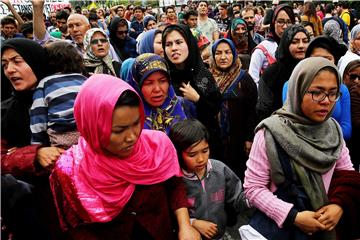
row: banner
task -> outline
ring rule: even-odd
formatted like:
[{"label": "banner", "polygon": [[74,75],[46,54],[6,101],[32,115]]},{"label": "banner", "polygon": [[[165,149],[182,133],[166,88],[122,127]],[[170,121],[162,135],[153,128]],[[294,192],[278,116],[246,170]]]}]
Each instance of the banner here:
[{"label": "banner", "polygon": [[[50,12],[55,11],[59,9],[63,9],[65,6],[69,6],[70,5],[69,0],[45,0],[44,9],[44,13],[48,16]],[[13,5],[17,12],[32,12],[32,7],[31,0],[11,0],[12,5]],[[3,17],[11,13],[7,6],[1,2],[0,3],[0,16]]]}]

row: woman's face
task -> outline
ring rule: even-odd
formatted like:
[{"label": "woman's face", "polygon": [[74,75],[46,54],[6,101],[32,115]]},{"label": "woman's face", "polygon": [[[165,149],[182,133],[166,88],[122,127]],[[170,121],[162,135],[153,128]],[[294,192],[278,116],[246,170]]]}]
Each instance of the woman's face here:
[{"label": "woman's face", "polygon": [[352,48],[354,53],[355,52],[357,54],[359,53],[360,49],[360,32],[359,32],[356,37],[356,38],[353,39],[351,43],[352,43]]},{"label": "woman's face", "polygon": [[159,33],[155,35],[154,40],[154,46],[153,44],[154,49],[154,53],[162,57],[163,59],[164,57],[164,50],[162,46],[162,35],[163,34]]},{"label": "woman's face", "polygon": [[25,61],[20,54],[13,49],[9,48],[2,53],[2,65],[5,76],[9,79],[12,85],[16,91],[22,91],[34,89],[36,86],[37,78],[29,65]]},{"label": "woman's face", "polygon": [[360,87],[360,66],[353,69],[347,73],[345,74],[344,78],[344,82],[348,88],[349,88],[355,85],[358,87]]},{"label": "woman's face", "polygon": [[331,102],[327,96],[323,101],[317,102],[312,99],[313,95],[320,94],[323,92],[327,94],[336,94],[339,90],[338,88],[336,75],[332,72],[324,70],[318,73],[309,87],[307,93],[305,93],[301,106],[302,111],[305,116],[309,119],[313,121],[318,123],[323,122],[330,113],[336,102]]},{"label": "woman's face", "polygon": [[215,62],[218,68],[219,68],[222,70],[224,70],[228,68],[232,65],[233,59],[233,54],[229,45],[228,43],[222,42],[217,47],[215,51]]},{"label": "woman's face", "polygon": [[149,30],[154,29],[158,26],[156,26],[156,22],[154,20],[150,20],[148,23],[148,24],[146,29]]},{"label": "woman's face", "polygon": [[292,25],[292,23],[289,17],[285,11],[283,10],[281,10],[278,14],[275,21],[275,32],[278,37],[281,38],[282,35],[285,30],[288,26]]},{"label": "woman's face", "polygon": [[289,51],[293,58],[297,60],[301,60],[305,58],[305,53],[307,49],[309,43],[309,39],[308,38],[304,32],[298,32],[294,37],[291,42],[289,46]]},{"label": "woman's face", "polygon": [[180,67],[184,65],[186,60],[189,55],[189,51],[188,46],[184,38],[178,31],[175,30],[167,34],[165,41],[165,52],[170,61],[175,65]]},{"label": "woman's face", "polygon": [[138,139],[140,135],[142,129],[140,115],[139,111],[139,107],[127,106],[122,106],[115,109],[113,113],[112,120],[112,126],[109,145],[105,149],[113,155],[117,156],[121,159],[129,157],[134,149],[134,146]]},{"label": "woman's face", "polygon": [[169,84],[169,80],[166,74],[165,74],[161,71],[156,71],[148,76],[143,82],[143,83],[141,87],[141,91],[143,95],[145,100],[150,106],[155,107],[159,107],[163,104],[166,99],[168,95]]},{"label": "woman's face", "polygon": [[313,57],[323,57],[329,60],[335,64],[335,59],[333,55],[326,49],[324,48],[320,48],[321,47],[317,48],[314,48],[310,56]]},{"label": "woman's face", "polygon": [[109,51],[109,43],[107,39],[103,34],[99,32],[95,32],[92,37],[90,43],[91,48],[94,55],[99,58],[102,58],[108,55]]}]

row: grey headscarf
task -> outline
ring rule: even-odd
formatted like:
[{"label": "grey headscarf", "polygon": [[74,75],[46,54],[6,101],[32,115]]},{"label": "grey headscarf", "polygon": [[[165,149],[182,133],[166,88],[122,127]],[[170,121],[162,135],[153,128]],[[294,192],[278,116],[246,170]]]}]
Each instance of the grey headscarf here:
[{"label": "grey headscarf", "polygon": [[359,32],[360,34],[360,24],[356,24],[358,25],[354,26],[352,30],[351,29],[350,40],[354,40],[357,36]]},{"label": "grey headscarf", "polygon": [[289,87],[287,99],[283,107],[277,111],[271,116],[260,123],[256,129],[265,128],[265,136],[267,152],[271,167],[271,177],[273,182],[277,185],[284,181],[284,175],[278,158],[278,154],[275,145],[275,141],[283,148],[288,155],[292,166],[297,176],[295,176],[304,188],[310,199],[313,209],[316,210],[325,205],[328,201],[321,175],[331,169],[340,155],[343,143],[341,129],[337,122],[331,117],[332,111],[328,114],[326,119],[320,123],[313,122],[304,115],[301,108],[302,100],[307,90],[316,76],[323,68],[328,67],[332,68],[336,73],[338,88],[340,88],[341,80],[336,67],[333,63],[326,59],[319,57],[311,57],[303,60],[295,67],[289,81]]},{"label": "grey headscarf", "polygon": [[342,39],[342,31],[339,23],[335,20],[328,20],[324,26],[324,30],[323,31],[325,35],[332,37],[339,43],[341,44],[344,43]]}]

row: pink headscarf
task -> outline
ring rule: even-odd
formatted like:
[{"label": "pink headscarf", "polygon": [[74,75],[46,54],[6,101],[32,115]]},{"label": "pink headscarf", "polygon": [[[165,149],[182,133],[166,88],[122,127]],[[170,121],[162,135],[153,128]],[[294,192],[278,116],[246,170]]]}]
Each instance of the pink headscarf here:
[{"label": "pink headscarf", "polygon": [[[83,84],[75,102],[74,111],[77,126],[81,136],[78,143],[66,151],[59,159],[50,177],[50,182],[62,228],[66,230],[69,226],[75,227],[80,223],[105,222],[110,221],[120,213],[131,197],[136,185],[148,185],[160,183],[174,176],[182,176],[178,162],[176,151],[169,138],[163,132],[148,130],[142,131],[131,155],[126,160],[106,154],[103,150],[109,144],[112,125],[112,116],[116,102],[125,90],[136,92],[132,87],[125,82],[113,76],[101,74],[94,74]],[[139,108],[142,127],[144,123],[144,110],[141,102]]]}]

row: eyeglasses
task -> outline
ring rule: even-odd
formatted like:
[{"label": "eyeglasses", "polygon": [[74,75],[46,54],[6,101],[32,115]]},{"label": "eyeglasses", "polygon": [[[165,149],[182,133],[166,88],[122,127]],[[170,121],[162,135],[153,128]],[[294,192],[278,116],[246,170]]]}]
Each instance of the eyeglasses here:
[{"label": "eyeglasses", "polygon": [[349,74],[349,77],[351,81],[360,80],[360,76],[356,74]]},{"label": "eyeglasses", "polygon": [[280,26],[282,26],[286,24],[287,26],[291,26],[293,23],[289,20],[285,21],[284,19],[278,19],[280,20],[276,20],[276,23]]},{"label": "eyeglasses", "polygon": [[124,30],[126,31],[117,31],[117,34],[121,35],[129,33],[128,32],[128,30]]},{"label": "eyeglasses", "polygon": [[99,42],[102,43],[106,43],[109,41],[107,39],[103,38],[99,39],[94,39],[90,41],[90,44],[93,45],[99,44]]},{"label": "eyeglasses", "polygon": [[327,97],[331,103],[332,102],[338,101],[341,96],[341,93],[336,91],[337,92],[331,92],[327,93],[323,91],[317,91],[313,90],[315,91],[309,91],[305,92],[312,95],[312,100],[316,102],[322,102]]}]

